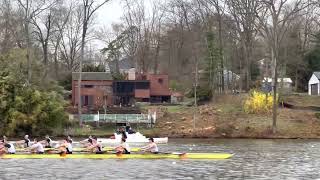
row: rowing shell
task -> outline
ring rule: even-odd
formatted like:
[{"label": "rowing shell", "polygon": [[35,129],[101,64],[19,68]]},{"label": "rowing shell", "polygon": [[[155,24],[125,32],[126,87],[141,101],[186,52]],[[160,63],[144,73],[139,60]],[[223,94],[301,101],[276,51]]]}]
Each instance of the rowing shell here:
[{"label": "rowing shell", "polygon": [[65,155],[53,154],[3,154],[0,158],[5,159],[209,159],[207,160],[214,159],[227,159],[233,156],[233,154],[221,153],[171,153],[169,154],[119,154],[121,155],[113,154],[69,154]]},{"label": "rowing shell", "polygon": [[[86,148],[73,148],[73,152],[80,152],[87,151]],[[105,147],[104,146],[103,151],[114,151],[114,148],[112,147]],[[19,148],[15,150],[18,152],[24,152],[28,151],[27,149],[23,148]],[[141,148],[131,148],[131,152],[136,152],[141,151]],[[43,150],[48,151],[54,151],[58,149],[53,148],[46,148]]]}]

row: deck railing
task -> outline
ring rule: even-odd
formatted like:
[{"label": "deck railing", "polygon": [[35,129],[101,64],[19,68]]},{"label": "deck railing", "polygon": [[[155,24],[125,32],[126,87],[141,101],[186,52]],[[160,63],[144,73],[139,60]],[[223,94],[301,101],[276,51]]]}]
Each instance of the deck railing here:
[{"label": "deck railing", "polygon": [[[151,124],[155,124],[155,120],[156,120],[155,116],[146,114],[85,114],[81,115],[82,122],[93,122],[112,123],[138,123]],[[77,117],[77,115],[71,115],[73,116],[69,118],[72,118]]]}]

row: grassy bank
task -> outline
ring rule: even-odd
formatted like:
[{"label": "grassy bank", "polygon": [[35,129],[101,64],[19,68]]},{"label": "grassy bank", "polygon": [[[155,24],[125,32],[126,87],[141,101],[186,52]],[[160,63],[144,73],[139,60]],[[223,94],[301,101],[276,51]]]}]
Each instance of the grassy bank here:
[{"label": "grassy bank", "polygon": [[[208,137],[253,138],[320,138],[320,121],[316,116],[316,112],[305,110],[296,110],[280,108],[278,112],[278,119],[277,123],[278,131],[276,134],[272,134],[271,128],[272,126],[272,117],[271,113],[267,114],[247,114],[242,109],[244,100],[246,95],[230,95],[217,98],[212,102],[200,107],[197,111],[197,116],[194,129],[193,115],[194,109],[189,107],[176,107],[173,111],[168,109],[167,113],[163,118],[159,119],[156,128],[160,136],[179,137]],[[320,101],[320,97],[299,96],[298,95],[284,97],[294,103],[296,102],[300,105],[318,105]]]},{"label": "grassy bank", "polygon": [[[144,106],[143,109],[146,110],[149,108],[158,108],[161,112],[162,117],[158,118],[154,128],[148,128],[141,126],[133,126],[133,128],[148,137],[172,137],[205,138],[209,137],[220,138],[320,138],[320,115],[316,116],[317,112],[306,110],[297,110],[280,108],[278,112],[278,119],[277,124],[278,132],[273,135],[271,130],[272,124],[272,117],[271,113],[267,114],[248,114],[243,111],[243,103],[247,95],[227,95],[216,98],[211,102],[205,105],[199,106],[196,112],[195,124],[194,121],[194,116],[195,108],[186,106]],[[98,128],[93,125],[89,125],[82,128],[78,127],[69,128],[65,134],[70,134],[75,137],[86,137],[89,135],[94,135],[100,137],[110,137],[116,130],[116,125],[103,125]],[[320,97],[313,97],[302,95],[283,96],[285,101],[298,106],[320,106]]]}]

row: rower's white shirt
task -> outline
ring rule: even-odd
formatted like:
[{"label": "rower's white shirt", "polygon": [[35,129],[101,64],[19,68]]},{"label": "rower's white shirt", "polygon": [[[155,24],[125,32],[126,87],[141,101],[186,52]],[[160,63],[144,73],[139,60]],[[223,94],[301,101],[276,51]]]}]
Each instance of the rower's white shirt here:
[{"label": "rower's white shirt", "polygon": [[152,152],[158,152],[158,148],[156,144],[157,143],[153,143],[149,144],[149,151]]},{"label": "rower's white shirt", "polygon": [[128,143],[124,142],[122,144],[121,142],[121,147],[125,148],[128,152],[131,152],[131,150]]},{"label": "rower's white shirt", "polygon": [[72,144],[71,143],[67,143],[67,147],[65,148],[68,148],[69,152],[72,152],[73,151]]},{"label": "rower's white shirt", "polygon": [[16,151],[14,145],[11,143],[7,143],[10,144],[10,148],[7,149],[8,153],[16,153]]},{"label": "rower's white shirt", "polygon": [[44,150],[43,145],[39,142],[36,143],[31,146],[31,149],[34,149],[38,152],[44,152]]},{"label": "rower's white shirt", "polygon": [[[46,138],[45,142],[46,140],[46,145],[49,146],[51,146],[52,142],[51,138]],[[49,139],[49,143],[48,141]]]}]

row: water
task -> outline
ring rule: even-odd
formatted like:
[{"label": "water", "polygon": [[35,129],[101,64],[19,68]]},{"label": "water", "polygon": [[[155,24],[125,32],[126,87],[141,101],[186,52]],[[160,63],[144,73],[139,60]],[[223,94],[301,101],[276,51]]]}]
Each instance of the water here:
[{"label": "water", "polygon": [[176,179],[186,180],[191,179],[282,179],[320,179],[320,141],[314,140],[257,140],[235,139],[220,140],[208,139],[203,140],[197,139],[190,140],[186,139],[170,140],[169,145],[160,146],[161,151],[165,151],[214,152],[226,152],[236,154],[231,159],[225,160],[137,160],[130,159],[128,160],[113,160],[57,159],[45,160],[47,159],[30,160],[14,159],[8,160],[0,159],[0,179],[52,179],[56,180],[61,179],[65,180],[68,179],[130,179]]}]

